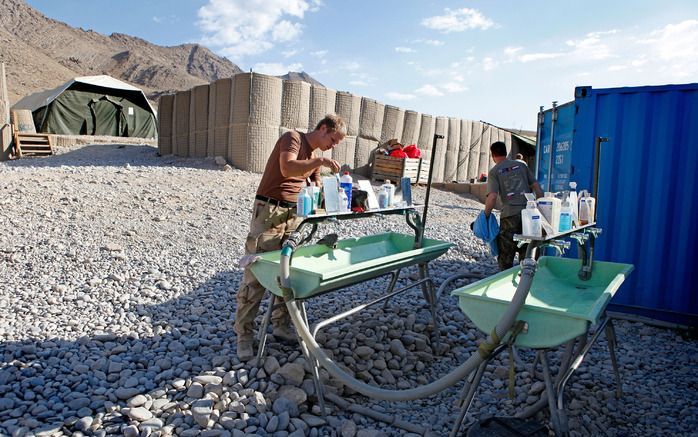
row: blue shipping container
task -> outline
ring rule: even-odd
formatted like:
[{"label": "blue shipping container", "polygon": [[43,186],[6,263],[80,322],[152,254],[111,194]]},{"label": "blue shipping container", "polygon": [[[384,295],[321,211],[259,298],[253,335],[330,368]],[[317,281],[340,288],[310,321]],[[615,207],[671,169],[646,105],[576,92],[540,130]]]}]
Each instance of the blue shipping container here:
[{"label": "blue shipping container", "polygon": [[578,190],[594,188],[595,141],[599,137],[608,138],[601,145],[600,152],[597,209],[597,222],[603,233],[597,241],[595,259],[634,264],[636,268],[612,301],[613,309],[637,313],[659,319],[694,326],[698,325],[698,257],[694,259],[698,244],[698,225],[691,224],[698,216],[698,84],[601,89],[576,87],[574,101],[539,114],[537,177],[544,190],[558,191],[567,188],[569,180],[577,182]]}]

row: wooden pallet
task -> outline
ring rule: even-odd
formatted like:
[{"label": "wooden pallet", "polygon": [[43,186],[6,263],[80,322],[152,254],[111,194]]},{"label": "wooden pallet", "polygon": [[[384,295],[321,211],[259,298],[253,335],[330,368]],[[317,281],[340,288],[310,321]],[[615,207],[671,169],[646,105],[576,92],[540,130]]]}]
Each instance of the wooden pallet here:
[{"label": "wooden pallet", "polygon": [[53,150],[51,136],[47,134],[42,134],[19,132],[14,132],[14,141],[15,157],[20,158],[23,156],[49,156],[53,154]]},{"label": "wooden pallet", "polygon": [[381,181],[390,180],[398,185],[403,177],[409,177],[411,183],[416,183],[418,178],[420,158],[398,158],[376,154],[374,158],[372,178],[373,181]]}]

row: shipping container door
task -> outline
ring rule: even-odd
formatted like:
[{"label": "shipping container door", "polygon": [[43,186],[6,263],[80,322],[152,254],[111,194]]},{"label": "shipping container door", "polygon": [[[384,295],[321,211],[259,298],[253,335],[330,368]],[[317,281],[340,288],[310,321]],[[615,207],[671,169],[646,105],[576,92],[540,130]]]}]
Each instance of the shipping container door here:
[{"label": "shipping container door", "polygon": [[536,177],[544,191],[560,191],[568,189],[572,169],[571,164],[572,142],[574,130],[575,104],[573,101],[544,112],[543,120],[539,134],[540,144],[536,146],[540,151],[538,161]]}]

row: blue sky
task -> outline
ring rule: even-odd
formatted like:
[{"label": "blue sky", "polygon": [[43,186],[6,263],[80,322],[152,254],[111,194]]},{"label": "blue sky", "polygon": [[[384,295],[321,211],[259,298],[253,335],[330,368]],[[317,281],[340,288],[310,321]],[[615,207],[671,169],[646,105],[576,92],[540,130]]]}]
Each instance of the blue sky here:
[{"label": "blue sky", "polygon": [[189,42],[200,42],[245,69],[275,75],[304,70],[328,87],[374,98],[385,103],[426,113],[487,121],[503,127],[535,129],[538,106],[550,107],[553,99],[562,103],[573,99],[574,86],[608,87],[698,82],[698,0],[660,2],[643,0],[629,2],[599,1],[532,1],[256,0],[35,0],[26,1],[48,17],[105,34],[117,32],[138,36],[159,45],[176,45]]}]

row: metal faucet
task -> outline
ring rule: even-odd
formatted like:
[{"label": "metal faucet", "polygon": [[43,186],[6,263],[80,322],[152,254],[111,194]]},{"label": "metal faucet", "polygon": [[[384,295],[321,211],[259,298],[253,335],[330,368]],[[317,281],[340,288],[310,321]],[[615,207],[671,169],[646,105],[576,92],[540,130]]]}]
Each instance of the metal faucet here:
[{"label": "metal faucet", "polygon": [[550,240],[538,246],[539,249],[547,246],[554,248],[557,252],[559,256],[563,255],[565,251],[569,249],[571,245],[570,242],[562,240]]},{"label": "metal faucet", "polygon": [[595,240],[602,232],[601,228],[592,227],[584,229],[584,233],[589,241],[589,245],[588,250],[586,244],[580,243],[580,256],[582,260],[582,265],[578,273],[578,276],[580,280],[586,281],[590,279],[592,275],[594,244]]}]

